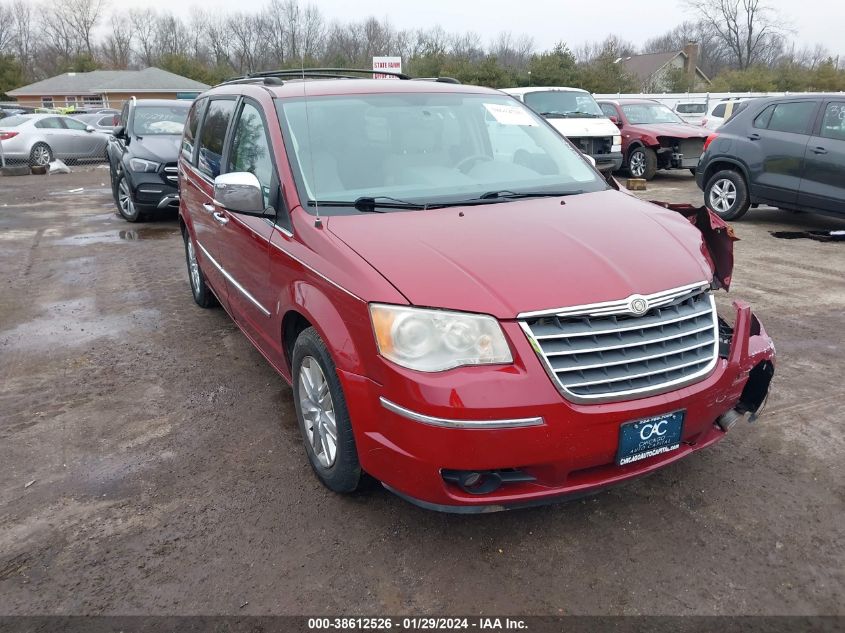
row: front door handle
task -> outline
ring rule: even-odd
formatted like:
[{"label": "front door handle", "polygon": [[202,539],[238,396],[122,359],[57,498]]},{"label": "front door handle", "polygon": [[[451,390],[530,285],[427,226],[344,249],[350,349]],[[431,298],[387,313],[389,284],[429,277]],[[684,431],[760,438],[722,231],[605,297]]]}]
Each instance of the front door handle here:
[{"label": "front door handle", "polygon": [[818,147],[813,148],[812,151],[816,154],[828,154],[827,150],[823,147],[818,146]]},{"label": "front door handle", "polygon": [[751,140],[755,141],[760,139],[761,138],[759,133],[753,133],[748,136],[748,138]]},{"label": "front door handle", "polygon": [[212,216],[219,224],[223,225],[227,224],[229,220],[222,213],[218,212],[214,212]]},{"label": "front door handle", "polygon": [[214,213],[215,211],[215,207],[213,204],[207,203],[203,203],[202,206],[205,211],[209,213]]}]

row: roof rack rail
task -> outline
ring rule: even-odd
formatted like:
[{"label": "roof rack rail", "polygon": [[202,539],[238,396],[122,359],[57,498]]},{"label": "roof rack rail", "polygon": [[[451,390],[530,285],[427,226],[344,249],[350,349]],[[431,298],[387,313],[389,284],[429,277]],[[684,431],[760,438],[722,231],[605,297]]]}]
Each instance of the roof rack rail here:
[{"label": "roof rack rail", "polygon": [[357,78],[357,75],[388,75],[403,80],[412,79],[408,75],[392,71],[360,69],[336,68],[306,68],[302,69],[283,69],[258,72],[228,79],[216,85],[224,85],[242,83],[257,83],[262,82],[266,85],[281,85],[281,78],[295,79],[300,78],[331,78],[335,79],[348,78]]},{"label": "roof rack rail", "polygon": [[424,77],[412,78],[413,80],[418,81],[431,81],[443,83],[456,84],[461,84],[460,80],[450,77],[443,76],[445,77]]}]

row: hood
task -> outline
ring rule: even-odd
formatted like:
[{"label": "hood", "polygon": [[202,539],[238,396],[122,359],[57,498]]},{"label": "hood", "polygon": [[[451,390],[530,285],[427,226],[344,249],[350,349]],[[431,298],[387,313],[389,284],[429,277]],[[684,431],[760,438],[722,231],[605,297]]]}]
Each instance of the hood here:
[{"label": "hood", "polygon": [[660,124],[648,124],[630,125],[626,126],[625,132],[630,133],[647,134],[653,136],[665,136],[684,139],[687,138],[697,138],[706,139],[709,133],[702,126],[683,123],[662,123]]},{"label": "hood", "polygon": [[181,144],[181,135],[167,135],[150,135],[142,137],[134,137],[131,142],[130,148],[133,157],[148,159],[162,163],[177,162]]},{"label": "hood", "polygon": [[621,134],[619,128],[608,119],[604,118],[548,118],[547,121],[557,130],[567,137],[604,137],[617,135]]},{"label": "hood", "polygon": [[334,216],[327,219],[327,227],[390,281],[413,305],[445,308],[490,314],[507,319],[524,312],[622,299],[635,293],[649,294],[713,278],[700,232],[682,215],[613,190],[562,198],[545,198],[467,207],[420,211]]}]

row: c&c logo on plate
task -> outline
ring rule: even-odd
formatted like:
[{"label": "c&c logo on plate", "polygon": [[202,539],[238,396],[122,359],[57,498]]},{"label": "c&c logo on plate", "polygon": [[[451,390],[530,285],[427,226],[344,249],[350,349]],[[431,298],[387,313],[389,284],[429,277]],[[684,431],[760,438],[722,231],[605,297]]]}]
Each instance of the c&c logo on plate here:
[{"label": "c&c logo on plate", "polygon": [[666,429],[661,427],[669,423],[665,419],[655,424],[649,423],[644,425],[640,430],[640,436],[642,440],[649,440],[653,435],[662,436],[666,434]]}]

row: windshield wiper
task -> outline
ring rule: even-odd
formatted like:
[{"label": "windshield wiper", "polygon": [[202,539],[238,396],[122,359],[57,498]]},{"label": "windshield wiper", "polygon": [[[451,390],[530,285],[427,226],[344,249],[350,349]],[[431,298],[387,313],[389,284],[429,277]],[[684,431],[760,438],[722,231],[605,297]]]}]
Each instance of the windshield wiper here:
[{"label": "windshield wiper", "polygon": [[535,197],[559,197],[582,194],[583,190],[547,191],[531,191],[519,192],[508,190],[487,191],[475,200],[491,201],[489,200],[504,200]]},{"label": "windshield wiper", "polygon": [[433,206],[405,201],[387,196],[380,196],[370,197],[362,196],[353,201],[310,200],[306,203],[310,207],[324,206],[354,208],[360,212],[371,212],[384,213],[386,209],[425,210]]}]

